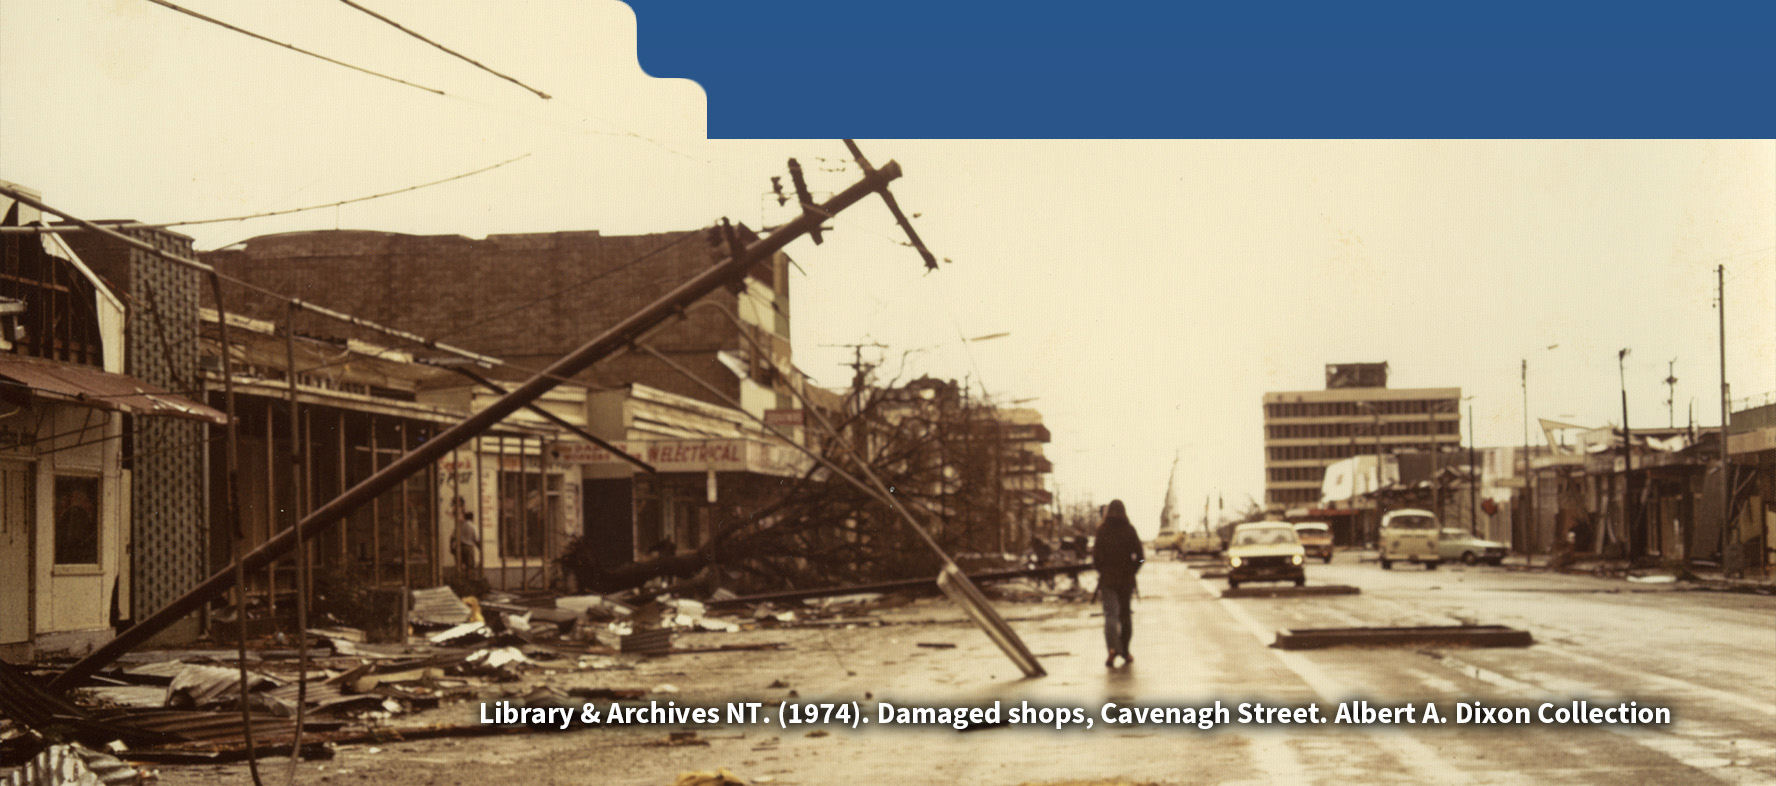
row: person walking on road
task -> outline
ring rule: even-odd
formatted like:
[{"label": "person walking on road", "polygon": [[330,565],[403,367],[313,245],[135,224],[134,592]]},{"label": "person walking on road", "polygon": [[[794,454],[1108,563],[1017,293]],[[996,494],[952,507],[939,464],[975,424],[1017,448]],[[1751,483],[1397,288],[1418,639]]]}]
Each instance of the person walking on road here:
[{"label": "person walking on road", "polygon": [[1106,645],[1109,653],[1105,665],[1112,668],[1118,655],[1123,657],[1125,665],[1134,661],[1129,649],[1132,632],[1132,613],[1131,602],[1136,586],[1136,574],[1144,562],[1144,550],[1139,537],[1128,518],[1123,502],[1118,499],[1109,504],[1097,532],[1093,549],[1093,565],[1098,575],[1098,589],[1103,609]]}]

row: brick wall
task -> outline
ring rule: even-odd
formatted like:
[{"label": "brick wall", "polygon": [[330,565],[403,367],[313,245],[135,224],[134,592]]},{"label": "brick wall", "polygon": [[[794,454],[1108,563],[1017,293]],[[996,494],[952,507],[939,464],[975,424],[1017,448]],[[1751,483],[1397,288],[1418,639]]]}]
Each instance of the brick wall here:
[{"label": "brick wall", "polygon": [[[479,241],[455,235],[419,236],[367,231],[326,231],[265,236],[201,256],[225,272],[262,288],[508,361],[512,367],[494,372],[497,377],[521,380],[718,261],[700,231],[611,237],[592,231],[497,235]],[[717,350],[738,350],[743,343],[733,325],[714,310],[700,309],[658,331],[649,341],[729,395],[738,396],[738,381],[715,360]],[[612,387],[639,382],[718,404],[717,398],[646,354],[631,353],[602,363],[578,377],[587,384]],[[229,309],[281,321],[284,309],[274,299],[233,288],[226,295]],[[337,322],[309,315],[300,319],[298,329],[322,336],[348,335],[386,345],[400,343],[390,337],[351,329]],[[705,297],[733,309],[737,296],[722,289]]]}]

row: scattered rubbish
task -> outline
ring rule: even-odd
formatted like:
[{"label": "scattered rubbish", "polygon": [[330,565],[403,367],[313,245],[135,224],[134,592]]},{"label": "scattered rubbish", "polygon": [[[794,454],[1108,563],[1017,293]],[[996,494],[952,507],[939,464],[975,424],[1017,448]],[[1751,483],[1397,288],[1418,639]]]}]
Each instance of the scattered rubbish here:
[{"label": "scattered rubbish", "polygon": [[77,744],[58,744],[49,746],[18,769],[11,772],[0,782],[0,786],[123,786],[145,782],[152,776],[107,753],[93,750]]},{"label": "scattered rubbish", "polygon": [[788,683],[781,679],[777,679],[766,687],[770,689],[781,689],[790,687]]},{"label": "scattered rubbish", "polygon": [[492,676],[503,681],[511,681],[517,679],[518,672],[524,667],[531,666],[536,663],[516,648],[510,646],[478,650],[465,658],[463,662],[465,670],[473,673]]},{"label": "scattered rubbish", "polygon": [[763,651],[789,649],[784,642],[759,642],[746,644],[728,644],[700,647],[672,647],[669,651],[673,654],[687,654],[721,652]]},{"label": "scattered rubbish", "polygon": [[671,733],[666,737],[647,743],[649,747],[709,746],[709,741],[702,739],[696,731],[676,731]]},{"label": "scattered rubbish", "polygon": [[672,786],[748,786],[747,782],[724,767],[714,772],[681,772]]},{"label": "scattered rubbish", "polygon": [[[195,664],[185,664],[169,685],[165,695],[163,706],[174,708],[197,708],[217,706],[226,703],[238,704],[241,677],[238,669],[219,666]],[[248,691],[264,687],[276,687],[276,682],[260,675],[248,673]]]},{"label": "scattered rubbish", "polygon": [[917,646],[922,648],[939,649],[953,649],[958,645],[948,642],[918,642]]},{"label": "scattered rubbish", "polygon": [[439,625],[458,625],[469,621],[471,616],[471,608],[446,585],[424,589],[412,590],[409,617],[415,623]]},{"label": "scattered rubbish", "polygon": [[829,732],[822,729],[816,729],[808,732],[803,736],[813,738],[817,738],[829,736]]},{"label": "scattered rubbish", "polygon": [[651,655],[665,655],[670,651],[672,630],[664,628],[658,628],[626,633],[622,633],[605,629],[596,630],[595,637],[598,643],[624,653]]},{"label": "scattered rubbish", "polygon": [[443,646],[467,646],[490,638],[493,634],[492,630],[483,622],[465,622],[444,630],[431,634],[427,638],[431,643]]},{"label": "scattered rubbish", "polygon": [[337,626],[325,628],[312,628],[307,631],[311,635],[332,641],[342,640],[354,643],[364,643],[368,640],[365,631],[355,628]]},{"label": "scattered rubbish", "polygon": [[646,689],[593,688],[577,687],[568,690],[567,695],[577,698],[599,700],[632,700],[641,698],[647,694]]},{"label": "scattered rubbish", "polygon": [[500,618],[506,630],[512,632],[523,633],[530,632],[532,614],[528,611],[523,613],[502,612]]},{"label": "scattered rubbish", "polygon": [[625,604],[596,595],[583,595],[555,598],[555,608],[571,611],[578,616],[597,621],[608,621],[632,616],[635,609]]}]

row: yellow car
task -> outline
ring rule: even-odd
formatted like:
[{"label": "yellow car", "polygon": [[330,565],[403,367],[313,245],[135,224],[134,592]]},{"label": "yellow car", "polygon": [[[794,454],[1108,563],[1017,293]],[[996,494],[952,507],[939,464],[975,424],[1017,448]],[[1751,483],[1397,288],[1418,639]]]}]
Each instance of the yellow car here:
[{"label": "yellow car", "polygon": [[1334,552],[1333,537],[1328,525],[1322,522],[1296,522],[1294,526],[1298,537],[1308,557],[1319,557],[1323,563],[1330,563]]}]

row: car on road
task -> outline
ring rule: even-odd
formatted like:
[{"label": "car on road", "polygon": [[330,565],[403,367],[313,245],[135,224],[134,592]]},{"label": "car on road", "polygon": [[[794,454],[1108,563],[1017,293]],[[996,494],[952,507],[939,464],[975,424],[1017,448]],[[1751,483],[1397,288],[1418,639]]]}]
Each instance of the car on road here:
[{"label": "car on road", "polygon": [[1438,546],[1439,558],[1445,561],[1459,561],[1470,566],[1482,562],[1492,565],[1500,565],[1507,551],[1507,547],[1503,543],[1482,539],[1460,528],[1442,528]]},{"label": "car on road", "polygon": [[1196,554],[1216,555],[1222,552],[1223,545],[1219,537],[1211,532],[1200,530],[1192,530],[1180,534],[1176,542],[1175,549],[1180,557]]},{"label": "car on road", "polygon": [[1295,522],[1294,528],[1307,556],[1321,558],[1323,563],[1329,563],[1333,555],[1333,538],[1328,525],[1323,522]]},{"label": "car on road", "polygon": [[1294,527],[1284,522],[1255,522],[1240,525],[1234,529],[1226,551],[1228,568],[1227,577],[1230,588],[1237,589],[1243,581],[1292,581],[1297,587],[1305,585],[1305,552],[1298,538]]},{"label": "car on road", "polygon": [[1394,562],[1402,560],[1422,564],[1433,571],[1440,563],[1442,558],[1439,552],[1440,529],[1434,514],[1423,509],[1401,509],[1388,512],[1383,517],[1380,525],[1378,539],[1379,562],[1383,569],[1391,569]]}]

